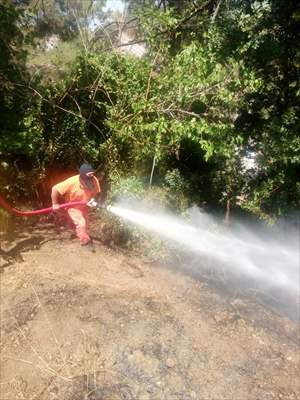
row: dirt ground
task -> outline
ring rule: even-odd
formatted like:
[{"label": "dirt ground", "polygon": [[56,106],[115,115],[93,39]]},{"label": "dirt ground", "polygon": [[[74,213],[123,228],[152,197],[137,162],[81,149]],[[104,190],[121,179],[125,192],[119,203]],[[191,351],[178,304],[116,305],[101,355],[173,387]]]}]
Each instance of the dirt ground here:
[{"label": "dirt ground", "polygon": [[96,253],[92,254],[79,247],[75,238],[49,224],[22,229],[12,240],[1,239],[1,359],[0,400],[32,399],[47,400],[243,400],[300,399],[299,358],[299,333],[297,323],[256,302],[254,298],[247,299],[236,294],[223,295],[206,282],[192,276],[186,271],[149,263],[139,257],[105,246],[96,240]]}]

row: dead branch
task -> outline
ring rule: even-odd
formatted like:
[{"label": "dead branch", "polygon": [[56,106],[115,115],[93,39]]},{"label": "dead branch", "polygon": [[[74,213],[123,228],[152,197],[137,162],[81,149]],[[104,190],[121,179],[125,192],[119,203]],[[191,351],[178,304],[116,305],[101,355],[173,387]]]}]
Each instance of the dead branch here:
[{"label": "dead branch", "polygon": [[188,115],[194,117],[198,119],[201,119],[201,116],[199,114],[189,111],[177,108],[169,108],[165,109],[160,109],[156,111],[159,112],[167,114],[173,115],[173,113],[178,113]]},{"label": "dead branch", "polygon": [[214,24],[216,17],[219,11],[220,6],[223,0],[219,0],[219,1],[214,11],[213,15],[211,19],[211,23]]}]

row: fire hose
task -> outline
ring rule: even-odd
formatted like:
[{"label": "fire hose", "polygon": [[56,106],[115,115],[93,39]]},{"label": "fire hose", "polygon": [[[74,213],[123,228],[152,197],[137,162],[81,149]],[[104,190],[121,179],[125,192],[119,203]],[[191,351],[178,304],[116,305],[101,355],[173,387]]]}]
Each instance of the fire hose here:
[{"label": "fire hose", "polygon": [[[36,210],[24,211],[16,209],[8,204],[0,195],[0,206],[9,212],[19,216],[30,216],[44,214],[49,213],[53,211],[52,207],[45,208]],[[59,209],[65,209],[70,208],[74,206],[82,206],[88,204],[84,201],[78,201],[74,202],[64,203],[59,205]]]}]

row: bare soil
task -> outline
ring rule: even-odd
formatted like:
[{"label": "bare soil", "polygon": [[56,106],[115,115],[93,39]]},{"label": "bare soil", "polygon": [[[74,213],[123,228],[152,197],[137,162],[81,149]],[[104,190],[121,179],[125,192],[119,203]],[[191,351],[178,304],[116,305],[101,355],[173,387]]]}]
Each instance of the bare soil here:
[{"label": "bare soil", "polygon": [[1,245],[1,357],[0,400],[28,399],[49,400],[242,400],[300,399],[299,362],[299,333],[297,323],[256,302],[255,298],[247,299],[238,295],[223,295],[205,281],[190,275],[184,270],[148,263],[140,257],[108,247],[96,240],[96,253],[91,253],[79,246],[76,240],[63,230],[55,229],[51,224],[24,228],[8,240],[3,235]]}]

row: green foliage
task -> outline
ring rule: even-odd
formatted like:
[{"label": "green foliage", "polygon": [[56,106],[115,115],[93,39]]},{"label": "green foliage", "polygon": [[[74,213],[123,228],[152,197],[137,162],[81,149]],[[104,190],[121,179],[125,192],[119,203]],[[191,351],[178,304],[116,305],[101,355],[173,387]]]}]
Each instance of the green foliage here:
[{"label": "green foliage", "polygon": [[22,84],[26,75],[25,64],[25,59],[26,55],[22,47],[25,39],[18,22],[22,16],[15,9],[10,1],[6,0],[0,4],[0,23],[1,27],[0,40],[0,84],[1,88],[0,95],[0,118],[1,122],[0,131],[1,138],[0,145],[0,155],[11,151],[15,151],[16,146],[19,150],[25,142],[24,138],[19,130],[22,124],[22,118],[25,114],[27,106],[26,101],[28,94],[23,88]]},{"label": "green foliage", "polygon": [[[299,206],[300,140],[299,131],[299,6],[292,1],[274,0],[252,2],[236,1],[164,1],[159,8],[155,1],[130,2],[130,12],[136,17],[139,24],[135,30],[147,43],[147,54],[141,58],[122,54],[116,50],[108,52],[103,50],[90,51],[89,21],[92,15],[102,16],[102,2],[97,3],[99,7],[91,13],[87,3],[48,0],[37,5],[38,9],[44,3],[40,21],[35,21],[32,17],[38,10],[31,9],[31,17],[36,34],[57,33],[68,40],[59,44],[57,49],[46,53],[31,52],[26,67],[25,43],[29,27],[21,13],[7,0],[0,7],[0,23],[3,28],[0,37],[0,49],[3,56],[0,61],[0,116],[3,123],[1,127],[0,156],[10,165],[12,159],[16,159],[18,168],[31,171],[30,179],[39,181],[44,173],[53,166],[74,167],[84,161],[104,166],[111,189],[109,196],[128,195],[135,198],[145,197],[161,198],[161,203],[182,213],[193,203],[223,208],[230,203],[234,207],[240,207],[267,220],[273,220]],[[256,171],[245,171],[242,158],[250,152],[256,155]],[[39,68],[46,63],[56,67],[56,73]],[[154,187],[146,188],[151,177]]]},{"label": "green foliage", "polygon": [[138,200],[142,198],[145,191],[144,185],[142,181],[136,177],[132,176],[127,178],[117,178],[111,180],[112,188],[109,200],[113,201],[118,199],[122,200],[122,198],[127,200]]},{"label": "green foliage", "polygon": [[167,193],[168,205],[173,208],[176,212],[180,213],[184,213],[188,208],[191,204],[191,183],[183,177],[178,169],[174,169],[167,172],[165,176],[165,186],[167,189]]},{"label": "green foliage", "polygon": [[294,208],[299,207],[299,194],[295,188],[295,178],[299,173],[300,153],[299,130],[300,126],[299,121],[299,84],[295,80],[299,73],[299,56],[298,45],[300,37],[299,32],[300,25],[298,17],[300,13],[299,5],[292,1],[273,0],[268,2],[256,2],[246,13],[241,6],[240,12],[236,16],[242,39],[234,49],[236,58],[242,58],[247,66],[251,68],[252,72],[260,81],[259,89],[253,89],[244,97],[238,119],[235,124],[245,138],[250,138],[252,150],[259,155],[258,160],[259,170],[257,175],[248,184],[247,201],[243,204],[246,209],[254,212],[264,218],[273,220]]},{"label": "green foliage", "polygon": [[[103,90],[107,95],[106,101],[95,102],[95,106],[105,106],[107,118],[106,122],[110,137],[122,152],[121,158],[127,160],[129,168],[134,168],[138,165],[149,163],[155,154],[157,160],[162,160],[170,154],[174,154],[184,138],[189,138],[200,144],[204,151],[207,159],[214,154],[225,153],[230,156],[234,150],[235,139],[230,136],[233,126],[233,116],[237,112],[239,97],[249,89],[248,80],[242,84],[234,84],[231,76],[238,67],[234,61],[225,67],[220,64],[212,64],[201,46],[193,43],[176,55],[173,60],[158,73],[154,71],[153,61],[146,59],[141,60],[114,54],[105,57],[105,66],[103,66],[102,56],[93,55],[85,60],[85,74],[90,75],[98,68],[99,74],[103,73]],[[244,67],[245,76],[248,73]],[[241,91],[238,96],[237,90]],[[116,96],[116,87],[118,91]]]},{"label": "green foliage", "polygon": [[88,35],[88,24],[93,18],[95,19],[103,16],[103,12],[102,9],[106,0],[45,0],[41,1],[31,0],[20,0],[17,2],[18,6],[29,14],[31,22],[35,27],[36,36],[43,37],[53,34],[57,34],[64,40],[71,40],[78,36],[81,36],[82,40],[86,40],[86,35]]},{"label": "green foliage", "polygon": [[68,77],[73,69],[73,66],[77,58],[80,54],[80,48],[78,40],[73,40],[71,41],[59,41],[53,49],[46,51],[45,49],[37,48],[29,48],[29,53],[27,59],[27,66],[32,75],[36,74],[38,73],[42,82],[45,86],[54,82]]}]

